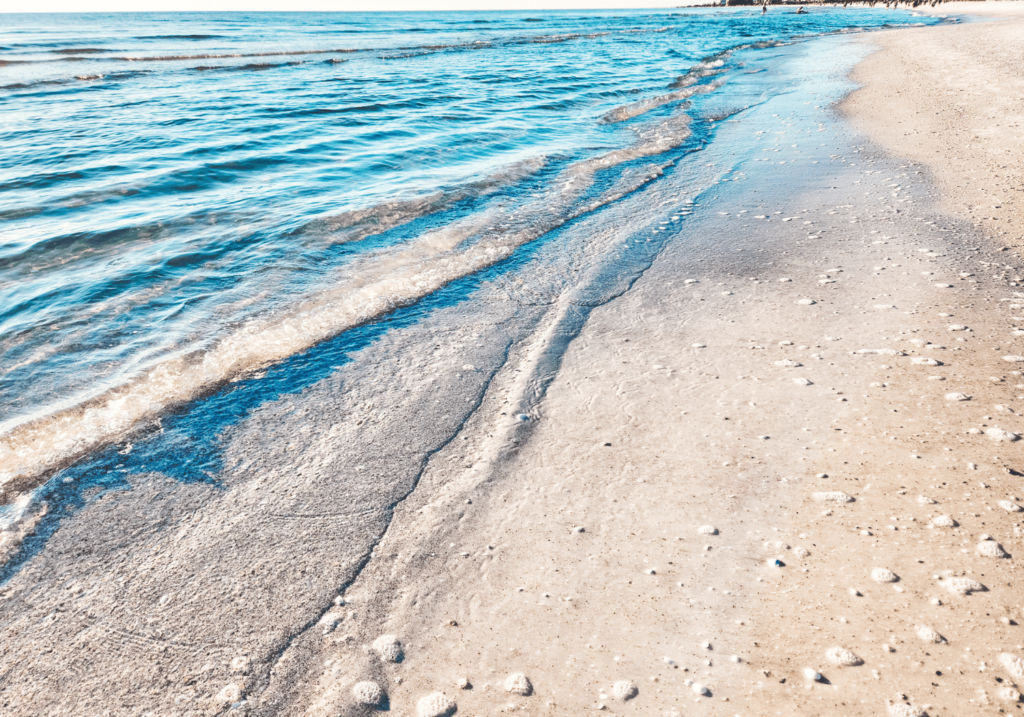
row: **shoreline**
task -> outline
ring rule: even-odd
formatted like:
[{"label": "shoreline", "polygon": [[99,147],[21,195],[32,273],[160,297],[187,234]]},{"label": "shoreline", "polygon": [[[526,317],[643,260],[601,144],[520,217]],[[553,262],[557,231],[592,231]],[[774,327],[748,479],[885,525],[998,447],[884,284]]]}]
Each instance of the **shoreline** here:
[{"label": "shoreline", "polygon": [[[767,266],[742,255],[730,262],[707,237],[686,256],[678,246],[665,252],[627,295],[596,311],[567,354],[521,446],[513,447],[486,421],[516,396],[514,374],[498,380],[465,434],[492,437],[492,445],[449,446],[397,514],[370,562],[345,595],[351,618],[325,653],[327,668],[305,691],[310,715],[328,714],[349,701],[347,689],[358,674],[384,683],[392,703],[409,712],[422,696],[439,690],[468,713],[578,714],[588,710],[641,714],[819,714],[823,708],[850,714],[957,714],[1020,709],[1011,698],[1023,679],[1008,672],[999,655],[1022,655],[1015,629],[1024,616],[1015,592],[1014,559],[975,554],[974,544],[1000,544],[1012,557],[1021,550],[1020,520],[999,505],[1024,502],[1024,482],[1014,477],[1019,443],[994,441],[988,429],[1019,431],[1014,383],[1023,379],[1001,355],[1017,353],[1012,319],[992,312],[1017,284],[1012,271],[989,278],[974,269],[1006,258],[967,217],[950,216],[928,180],[935,169],[879,151],[837,118],[840,176],[830,193],[793,182],[777,211],[819,224],[840,213],[852,216],[810,240],[798,240],[782,224],[738,245],[740,251],[769,253]],[[407,653],[395,668],[335,646],[369,644],[377,633],[399,635]],[[726,201],[708,201],[691,234],[730,237],[711,210]],[[531,680],[530,696],[508,689],[507,678],[521,672]],[[957,595],[958,578],[979,579],[985,592]],[[896,574],[893,584],[871,578],[880,567]],[[874,55],[854,70],[858,80],[879,56]],[[950,515],[956,527],[931,523],[938,515]],[[876,193],[877,204],[865,206],[864,188]],[[805,680],[806,668],[825,676],[818,682]],[[642,332],[630,319],[644,316]]]},{"label": "shoreline", "polygon": [[[9,616],[5,706],[13,714],[57,714],[61,699],[88,713],[139,711],[143,692],[168,715],[374,715],[368,700],[397,715],[543,714],[732,715],[955,715],[1022,712],[1024,661],[1024,614],[1017,565],[1024,543],[1024,478],[1018,473],[1024,405],[1024,270],[1006,226],[1021,227],[1019,206],[1007,192],[997,219],[959,210],[1007,187],[1004,168],[977,159],[1014,144],[1008,105],[965,103],[944,114],[945,83],[958,80],[953,66],[934,73],[919,57],[954,42],[970,71],[972,45],[1011,53],[1019,21],[825,37],[760,53],[705,110],[717,119],[714,138],[683,163],[658,165],[659,181],[569,228],[601,257],[620,250],[616,273],[578,257],[582,280],[573,291],[547,293],[530,282],[490,289],[473,321],[442,311],[406,332],[395,329],[302,359],[313,377],[298,390],[277,393],[217,438],[225,446],[216,476],[156,456],[136,475],[81,508],[82,521],[59,528],[60,505],[44,523],[46,552],[0,587]],[[999,51],[985,68],[997,98],[1016,97]],[[69,675],[41,686],[36,677],[65,662]],[[760,72],[779,91],[764,93],[743,78]],[[977,132],[970,118],[999,124],[1003,132]],[[951,154],[935,153],[935,135],[950,137]]]}]

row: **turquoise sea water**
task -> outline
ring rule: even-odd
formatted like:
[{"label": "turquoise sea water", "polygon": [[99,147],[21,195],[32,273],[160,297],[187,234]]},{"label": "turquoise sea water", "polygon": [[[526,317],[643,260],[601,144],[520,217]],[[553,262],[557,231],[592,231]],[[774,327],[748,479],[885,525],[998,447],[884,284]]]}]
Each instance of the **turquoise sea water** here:
[{"label": "turquoise sea water", "polygon": [[[267,369],[292,360],[294,373],[306,369],[293,359],[329,339],[373,326],[399,309],[430,300],[455,304],[472,299],[457,283],[484,271],[501,271],[515,301],[534,301],[520,263],[554,232],[586,215],[603,212],[627,229],[630,219],[614,215],[616,202],[672,171],[684,171],[694,151],[715,141],[716,122],[778,91],[762,66],[774,48],[827,34],[937,21],[882,9],[773,10],[763,17],[756,9],[586,12],[0,15],[0,481],[43,475],[102,448],[134,428],[242,380],[259,382]],[[610,242],[586,249],[609,282],[629,268],[630,257]],[[550,291],[569,290],[577,266],[554,250],[542,257]]]}]

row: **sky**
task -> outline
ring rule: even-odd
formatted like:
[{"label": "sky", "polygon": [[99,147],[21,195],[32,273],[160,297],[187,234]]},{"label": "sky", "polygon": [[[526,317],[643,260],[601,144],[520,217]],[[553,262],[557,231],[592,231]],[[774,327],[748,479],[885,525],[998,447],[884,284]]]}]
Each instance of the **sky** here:
[{"label": "sky", "polygon": [[392,0],[150,0],[142,4],[137,0],[35,0],[30,3],[5,2],[1,12],[90,12],[173,11],[416,11],[445,10],[511,10],[638,8],[667,8],[693,4],[707,0]]}]

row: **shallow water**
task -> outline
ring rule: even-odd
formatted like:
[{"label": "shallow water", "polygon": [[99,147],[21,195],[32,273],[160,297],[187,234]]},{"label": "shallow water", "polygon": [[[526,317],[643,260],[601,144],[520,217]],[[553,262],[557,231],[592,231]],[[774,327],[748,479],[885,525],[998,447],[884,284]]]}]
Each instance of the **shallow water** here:
[{"label": "shallow water", "polygon": [[[711,97],[729,113],[775,91],[768,81],[741,96],[733,87],[759,81],[745,65],[773,46],[816,35],[935,20],[885,10],[778,12],[725,10],[677,12],[569,12],[547,13],[6,15],[0,31],[0,453],[0,481],[33,480],[230,381],[249,379],[317,344],[428,298],[493,266],[505,267],[511,287],[538,282],[514,269],[558,228],[592,212],[614,212],[615,203],[715,137],[706,107]],[[537,298],[516,287],[509,296],[527,305],[576,286],[578,269],[558,251],[547,253],[540,270],[558,279]],[[629,272],[629,254],[613,242],[582,250],[610,277]],[[447,291],[445,301],[464,302],[466,295]]]}]

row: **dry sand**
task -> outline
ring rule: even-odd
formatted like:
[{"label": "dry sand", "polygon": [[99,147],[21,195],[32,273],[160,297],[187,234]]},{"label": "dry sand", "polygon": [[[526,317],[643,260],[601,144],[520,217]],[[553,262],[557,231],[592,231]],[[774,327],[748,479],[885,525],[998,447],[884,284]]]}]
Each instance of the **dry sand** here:
[{"label": "dry sand", "polygon": [[[343,711],[352,682],[368,676],[386,686],[393,711],[437,715],[457,703],[459,714],[525,713],[576,715],[592,710],[645,715],[976,715],[1020,712],[1018,689],[1024,687],[1024,593],[1017,563],[1024,554],[1024,480],[1016,434],[1023,431],[1024,271],[1014,247],[1021,242],[1020,149],[1022,24],[1012,21],[875,34],[867,41],[885,48],[857,68],[856,78],[865,85],[842,108],[876,145],[854,134],[845,154],[831,156],[843,186],[800,189],[796,175],[761,174],[798,189],[740,240],[723,219],[697,228],[708,244],[730,240],[746,252],[730,264],[694,248],[666,252],[628,294],[594,312],[534,415],[517,417],[514,408],[529,389],[516,381],[537,358],[525,349],[495,381],[465,435],[439,453],[346,597],[351,612],[323,642],[324,671],[306,689],[310,715]],[[400,664],[364,656],[359,647],[381,633],[395,633],[404,644]],[[532,425],[519,442],[516,422]]]}]

